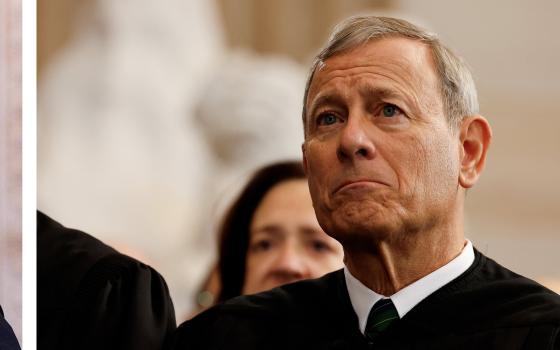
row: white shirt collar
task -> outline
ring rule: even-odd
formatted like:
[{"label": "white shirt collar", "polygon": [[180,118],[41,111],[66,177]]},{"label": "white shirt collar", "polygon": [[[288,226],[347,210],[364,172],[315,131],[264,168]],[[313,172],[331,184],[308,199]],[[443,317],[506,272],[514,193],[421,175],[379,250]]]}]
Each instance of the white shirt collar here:
[{"label": "white shirt collar", "polygon": [[[474,250],[471,242],[467,239],[467,243],[460,254],[455,258],[445,265],[407,286],[389,297],[394,304],[401,318],[420,302],[434,292],[450,282],[468,269],[474,261]],[[347,289],[354,310],[359,320],[359,326],[362,333],[364,333],[368,315],[371,308],[378,300],[386,297],[371,290],[354,277],[345,266],[344,271]]]}]

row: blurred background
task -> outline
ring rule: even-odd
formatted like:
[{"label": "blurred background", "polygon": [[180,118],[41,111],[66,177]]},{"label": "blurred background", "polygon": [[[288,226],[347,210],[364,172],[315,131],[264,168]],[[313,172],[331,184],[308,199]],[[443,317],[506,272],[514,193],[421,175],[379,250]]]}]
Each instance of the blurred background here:
[{"label": "blurred background", "polygon": [[195,293],[215,257],[215,231],[223,210],[255,167],[273,160],[300,157],[301,131],[300,114],[305,77],[312,58],[325,41],[335,22],[355,13],[389,14],[405,18],[436,32],[471,65],[478,86],[482,112],[493,125],[494,139],[485,173],[476,188],[469,192],[467,203],[467,235],[478,248],[506,266],[560,291],[560,258],[558,254],[560,218],[560,122],[558,104],[560,97],[560,41],[555,23],[560,3],[552,0],[525,1],[347,0],[167,0],[164,4],[146,0],[38,0],[38,208],[65,225],[81,229],[154,266],[167,278],[180,322],[190,312]]},{"label": "blurred background", "polygon": [[0,304],[4,312],[5,318],[10,324],[21,344],[21,271],[21,178],[21,6],[19,0],[0,1]]}]

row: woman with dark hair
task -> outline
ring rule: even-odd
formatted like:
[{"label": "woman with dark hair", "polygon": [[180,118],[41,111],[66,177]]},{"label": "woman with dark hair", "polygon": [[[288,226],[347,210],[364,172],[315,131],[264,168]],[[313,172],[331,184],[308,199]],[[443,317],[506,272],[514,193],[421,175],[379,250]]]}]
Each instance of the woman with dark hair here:
[{"label": "woman with dark hair", "polygon": [[219,254],[217,272],[220,282],[217,303],[239,295],[257,293],[287,283],[302,279],[319,277],[327,273],[343,267],[343,253],[341,245],[323,232],[316,219],[311,200],[304,171],[300,162],[288,161],[269,165],[257,171],[226,214],[219,231]]}]

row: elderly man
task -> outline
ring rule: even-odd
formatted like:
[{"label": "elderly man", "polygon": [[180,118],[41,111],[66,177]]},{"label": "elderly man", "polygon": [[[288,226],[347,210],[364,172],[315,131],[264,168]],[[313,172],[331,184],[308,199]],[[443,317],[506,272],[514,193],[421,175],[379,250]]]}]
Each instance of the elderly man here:
[{"label": "elderly man", "polygon": [[478,252],[464,236],[464,203],[467,190],[476,183],[483,169],[491,137],[490,124],[479,114],[476,92],[471,74],[465,64],[434,36],[405,21],[379,17],[355,17],[341,23],[313,65],[305,94],[303,115],[305,132],[303,155],[316,215],[324,230],[343,244],[345,255],[345,268],[316,280],[295,283],[257,295],[240,297],[212,309],[179,327],[173,344],[176,349],[448,349],[555,349],[560,347],[560,296],[536,283],[510,271]]}]

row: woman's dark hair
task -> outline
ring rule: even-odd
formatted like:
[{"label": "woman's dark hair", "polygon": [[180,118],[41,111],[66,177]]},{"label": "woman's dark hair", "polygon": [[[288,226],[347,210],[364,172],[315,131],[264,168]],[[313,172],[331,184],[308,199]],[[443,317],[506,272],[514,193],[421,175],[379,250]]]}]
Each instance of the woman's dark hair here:
[{"label": "woman's dark hair", "polygon": [[241,294],[245,279],[246,257],[249,244],[249,234],[251,222],[255,211],[265,195],[271,188],[281,182],[294,179],[302,179],[306,178],[301,162],[297,161],[286,161],[269,165],[262,168],[255,173],[237,199],[227,212],[219,230],[219,248],[218,264],[221,288],[216,302],[221,302]]}]

